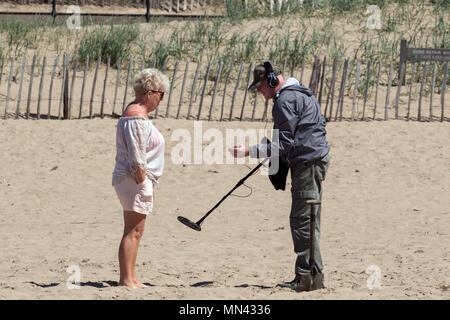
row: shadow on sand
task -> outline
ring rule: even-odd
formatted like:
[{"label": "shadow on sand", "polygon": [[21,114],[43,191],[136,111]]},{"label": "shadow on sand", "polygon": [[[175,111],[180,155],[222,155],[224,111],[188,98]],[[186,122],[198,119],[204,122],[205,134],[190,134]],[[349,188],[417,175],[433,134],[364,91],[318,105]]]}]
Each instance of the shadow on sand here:
[{"label": "shadow on sand", "polygon": [[[80,282],[80,287],[106,288],[111,287],[118,287],[118,281],[111,281],[107,280],[105,281],[92,281]],[[274,287],[260,285],[250,284],[241,284],[233,286],[236,288],[247,288],[252,287],[260,289],[273,289]],[[64,283],[38,283],[31,281],[27,282],[35,286],[42,288],[49,288],[58,286]],[[214,286],[214,281],[202,281],[189,285],[192,287],[210,287]],[[156,286],[148,282],[143,284],[149,287],[154,287]],[[177,286],[171,285],[165,285],[168,287],[175,287]]]},{"label": "shadow on sand", "polygon": [[[240,285],[236,285],[233,287],[238,288],[247,288],[252,287],[262,289],[271,289],[274,287],[260,285],[248,284],[242,284]],[[189,286],[194,287],[210,287],[214,285],[214,282],[212,281],[201,281],[203,282],[198,282],[191,285]]]},{"label": "shadow on sand", "polygon": [[[106,280],[108,281],[101,281],[93,282],[95,281],[80,282],[80,287],[88,287],[101,288],[114,287],[118,286],[118,282],[116,281],[112,281]],[[30,284],[43,288],[46,288],[55,287],[61,284],[63,283],[51,283],[47,284],[43,283],[37,283],[31,280]],[[155,286],[154,285],[149,283],[142,283],[145,285],[151,287]]]},{"label": "shadow on sand", "polygon": [[274,287],[259,285],[243,284],[239,285],[236,285],[233,287],[238,288],[244,288],[253,287],[261,289],[273,289]]}]

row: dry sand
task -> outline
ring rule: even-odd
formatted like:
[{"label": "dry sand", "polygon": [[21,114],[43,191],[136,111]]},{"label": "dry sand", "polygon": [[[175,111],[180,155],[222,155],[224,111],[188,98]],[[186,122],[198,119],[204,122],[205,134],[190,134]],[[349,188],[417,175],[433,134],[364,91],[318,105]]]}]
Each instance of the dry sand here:
[{"label": "dry sand", "polygon": [[[137,275],[150,288],[134,290],[115,286],[118,276],[117,252],[123,228],[121,208],[111,185],[111,174],[114,164],[116,119],[103,119],[62,121],[10,120],[0,121],[0,256],[0,299],[449,299],[449,255],[450,171],[450,123],[426,123],[401,121],[328,123],[328,140],[332,147],[332,163],[325,182],[323,204],[321,242],[326,289],[307,293],[297,293],[275,287],[276,283],[292,279],[295,259],[289,227],[290,192],[274,191],[266,176],[254,175],[246,183],[253,188],[250,198],[230,197],[206,219],[201,232],[190,230],[175,219],[179,214],[197,221],[255,165],[176,165],[171,161],[170,152],[177,142],[170,139],[173,129],[184,128],[193,131],[194,121],[157,118],[154,122],[166,138],[166,168],[157,193],[156,212],[148,218],[137,261]],[[203,129],[263,128],[265,123],[237,122],[203,122]],[[369,276],[365,272],[369,265],[377,265],[381,271],[381,289],[369,290],[365,284]],[[72,291],[67,288],[67,267],[77,265],[81,271],[81,289]],[[242,196],[250,192],[242,186],[235,193]]]}]

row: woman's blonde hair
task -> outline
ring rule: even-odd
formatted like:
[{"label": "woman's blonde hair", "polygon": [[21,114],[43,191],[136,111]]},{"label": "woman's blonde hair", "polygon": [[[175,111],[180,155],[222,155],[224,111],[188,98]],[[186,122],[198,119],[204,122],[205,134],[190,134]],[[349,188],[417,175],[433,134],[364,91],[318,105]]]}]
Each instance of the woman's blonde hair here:
[{"label": "woman's blonde hair", "polygon": [[149,68],[141,71],[134,77],[134,83],[133,87],[136,95],[141,95],[151,90],[159,91],[162,87],[164,92],[169,91],[169,81],[168,77],[159,70],[154,68]]}]

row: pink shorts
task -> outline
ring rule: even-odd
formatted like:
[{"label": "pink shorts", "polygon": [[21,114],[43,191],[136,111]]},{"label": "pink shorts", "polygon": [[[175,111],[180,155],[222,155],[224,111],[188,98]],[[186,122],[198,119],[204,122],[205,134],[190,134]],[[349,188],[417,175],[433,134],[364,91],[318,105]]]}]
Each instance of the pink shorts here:
[{"label": "pink shorts", "polygon": [[152,212],[153,208],[153,184],[151,180],[147,179],[146,183],[137,184],[134,180],[128,177],[122,177],[114,186],[116,193],[124,211],[133,211],[138,213],[147,215]]}]

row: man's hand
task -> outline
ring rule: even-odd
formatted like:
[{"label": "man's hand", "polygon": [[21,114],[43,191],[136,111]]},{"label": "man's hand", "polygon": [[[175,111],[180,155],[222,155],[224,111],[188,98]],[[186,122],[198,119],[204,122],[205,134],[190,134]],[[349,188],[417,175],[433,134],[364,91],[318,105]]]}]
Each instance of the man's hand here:
[{"label": "man's hand", "polygon": [[244,147],[241,145],[236,145],[231,148],[228,149],[232,155],[236,158],[241,158],[245,157],[249,155],[249,149],[248,147]]}]

